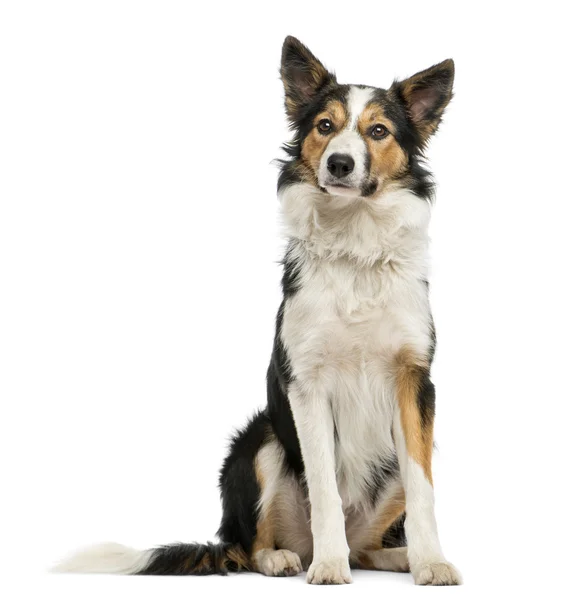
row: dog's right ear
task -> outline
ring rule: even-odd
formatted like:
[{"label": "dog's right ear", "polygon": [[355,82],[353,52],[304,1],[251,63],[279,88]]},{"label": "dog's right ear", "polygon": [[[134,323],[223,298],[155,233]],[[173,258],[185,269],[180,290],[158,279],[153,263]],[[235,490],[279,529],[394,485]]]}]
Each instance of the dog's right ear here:
[{"label": "dog's right ear", "polygon": [[311,52],[307,47],[294,37],[287,36],[283,45],[280,71],[285,91],[285,105],[287,116],[291,122],[296,122],[312,99],[325,87],[331,83],[336,83],[336,79]]}]

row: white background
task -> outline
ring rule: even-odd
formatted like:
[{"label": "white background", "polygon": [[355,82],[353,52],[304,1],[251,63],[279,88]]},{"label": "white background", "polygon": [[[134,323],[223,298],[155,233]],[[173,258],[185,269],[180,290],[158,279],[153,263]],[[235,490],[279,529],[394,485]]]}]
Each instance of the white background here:
[{"label": "white background", "polygon": [[[452,595],[477,599],[513,590],[553,595],[559,561],[559,496],[554,491],[559,471],[560,212],[558,33],[552,2],[259,2],[18,2],[0,4],[0,237],[1,563],[0,595],[9,598],[190,598],[215,594],[279,597]],[[303,578],[271,579],[258,575],[200,578],[150,578],[47,575],[47,568],[73,548],[109,539],[137,547],[212,539],[221,518],[216,479],[230,432],[265,402],[265,378],[278,302],[281,248],[275,192],[279,147],[287,138],[278,70],[282,40],[287,33],[298,36],[345,82],[388,86],[395,77],[404,77],[451,56],[457,63],[456,97],[428,154],[439,184],[431,231],[433,246],[432,299],[439,343],[434,372],[437,394],[435,479],[439,527],[446,554],[464,573],[465,587],[436,591],[415,589],[409,575],[360,572],[344,589],[306,586]]]}]

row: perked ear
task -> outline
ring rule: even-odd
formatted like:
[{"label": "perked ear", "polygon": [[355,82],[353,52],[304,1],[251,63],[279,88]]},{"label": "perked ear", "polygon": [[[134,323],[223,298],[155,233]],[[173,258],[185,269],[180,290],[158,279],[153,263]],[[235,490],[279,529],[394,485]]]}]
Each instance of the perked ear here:
[{"label": "perked ear", "polygon": [[335,75],[329,73],[319,60],[315,57],[307,47],[294,37],[287,36],[283,45],[280,71],[285,91],[285,106],[288,118],[293,122],[297,120],[305,108],[322,89],[331,83],[336,83]]},{"label": "perked ear", "polygon": [[436,130],[440,122],[445,109],[452,97],[452,90],[455,70],[453,59],[448,59],[442,62],[416,74],[405,80],[393,84],[391,89],[395,91],[406,106],[409,118],[417,128],[423,145]]}]

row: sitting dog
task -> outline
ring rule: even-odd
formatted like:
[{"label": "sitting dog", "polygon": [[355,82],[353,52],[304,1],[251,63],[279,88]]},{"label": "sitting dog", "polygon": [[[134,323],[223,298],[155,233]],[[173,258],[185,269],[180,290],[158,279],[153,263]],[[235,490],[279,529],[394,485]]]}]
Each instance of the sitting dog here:
[{"label": "sitting dog", "polygon": [[289,158],[281,163],[278,192],[287,238],[282,285],[283,297],[277,317],[272,356],[267,376],[267,406],[236,434],[219,476],[223,511],[218,544],[177,544],[141,551],[108,544],[80,552],[57,567],[61,571],[169,575],[207,574],[246,570],[273,576],[294,575],[306,569],[309,584],[351,583],[351,568],[411,571],[417,585],[459,585],[461,575],[443,556],[436,528],[431,468],[436,390],[429,376],[435,348],[435,333],[430,309],[427,273],[428,230],[433,184],[423,162],[423,151],[453,94],[454,62],[447,60],[385,89],[340,83],[301,42],[288,36],[282,49],[281,76],[284,85],[286,113],[295,137],[284,147]]}]

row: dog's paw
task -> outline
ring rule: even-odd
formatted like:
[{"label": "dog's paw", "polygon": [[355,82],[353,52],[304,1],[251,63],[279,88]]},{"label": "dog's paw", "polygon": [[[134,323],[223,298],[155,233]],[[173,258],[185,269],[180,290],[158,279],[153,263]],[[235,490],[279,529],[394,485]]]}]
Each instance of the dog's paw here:
[{"label": "dog's paw", "polygon": [[318,561],[312,563],[307,572],[307,583],[320,585],[325,584],[337,584],[352,583],[349,561],[347,557]]},{"label": "dog's paw", "polygon": [[263,550],[257,553],[256,559],[258,570],[266,576],[291,576],[296,575],[303,571],[299,555],[288,550],[281,549],[279,550]]},{"label": "dog's paw", "polygon": [[434,563],[423,563],[415,567],[412,571],[416,585],[445,586],[462,585],[462,577],[458,570],[451,563],[445,562],[436,562]]}]

